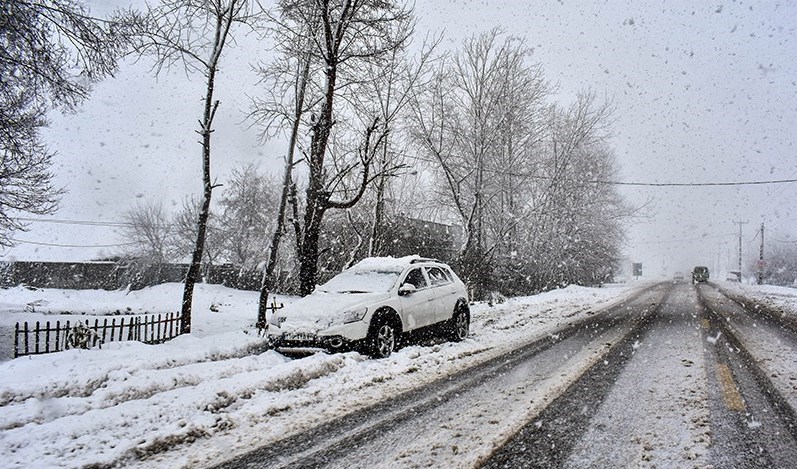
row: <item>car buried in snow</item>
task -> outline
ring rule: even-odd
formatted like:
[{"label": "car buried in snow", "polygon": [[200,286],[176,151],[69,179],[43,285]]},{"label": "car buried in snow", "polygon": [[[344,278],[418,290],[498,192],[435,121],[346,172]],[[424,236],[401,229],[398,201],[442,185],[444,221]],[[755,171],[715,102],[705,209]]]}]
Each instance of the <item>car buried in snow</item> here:
[{"label": "car buried in snow", "polygon": [[470,323],[467,288],[449,266],[439,261],[415,256],[401,258],[379,257],[366,258],[315,289],[313,293],[270,315],[267,335],[271,346],[280,351],[295,349],[322,349],[333,352],[357,350],[375,358],[384,358],[396,350],[407,335],[425,331],[436,332],[453,341],[460,341],[468,336]]}]

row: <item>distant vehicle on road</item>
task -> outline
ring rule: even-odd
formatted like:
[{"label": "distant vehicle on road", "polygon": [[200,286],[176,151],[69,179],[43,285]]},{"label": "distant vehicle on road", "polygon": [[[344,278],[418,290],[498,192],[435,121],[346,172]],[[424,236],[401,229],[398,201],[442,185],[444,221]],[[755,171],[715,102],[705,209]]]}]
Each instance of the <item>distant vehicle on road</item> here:
[{"label": "distant vehicle on road", "polygon": [[408,256],[400,258],[367,258],[334,277],[311,294],[276,312],[269,320],[268,334],[271,344],[277,349],[317,348],[334,352],[355,349],[377,358],[387,357],[400,346],[402,335],[425,328],[436,328],[452,341],[461,341],[468,335],[470,319],[467,289],[448,265],[432,259],[425,259],[418,256]]},{"label": "distant vehicle on road", "polygon": [[695,266],[692,272],[692,283],[694,284],[699,283],[703,283],[708,282],[710,276],[708,267],[704,266]]},{"label": "distant vehicle on road", "polygon": [[681,272],[675,272],[673,276],[673,283],[680,283],[684,281],[684,274]]}]

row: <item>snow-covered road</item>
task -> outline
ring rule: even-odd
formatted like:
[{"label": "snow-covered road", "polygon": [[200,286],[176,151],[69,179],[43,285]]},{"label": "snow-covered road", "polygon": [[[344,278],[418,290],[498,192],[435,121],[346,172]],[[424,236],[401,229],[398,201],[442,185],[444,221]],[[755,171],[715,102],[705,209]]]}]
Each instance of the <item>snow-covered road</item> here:
[{"label": "snow-covered road", "polygon": [[708,285],[682,285],[674,287],[642,327],[606,356],[605,361],[591,368],[507,444],[495,453],[484,467],[795,467],[797,463],[797,423],[793,403],[797,394],[794,349],[797,338],[792,330],[777,324],[778,320],[744,310]]}]

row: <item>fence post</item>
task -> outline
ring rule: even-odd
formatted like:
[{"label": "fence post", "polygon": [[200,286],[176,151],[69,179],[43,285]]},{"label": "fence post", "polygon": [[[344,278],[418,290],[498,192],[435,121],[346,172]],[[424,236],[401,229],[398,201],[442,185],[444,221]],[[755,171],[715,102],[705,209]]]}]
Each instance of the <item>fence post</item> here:
[{"label": "fence post", "polygon": [[[91,348],[95,347],[96,346],[98,341],[99,341],[99,320],[95,318],[94,333],[91,338],[92,343]],[[88,319],[87,322],[87,328],[88,326]],[[101,343],[100,346],[101,348]]]},{"label": "fence post", "polygon": [[56,331],[55,344],[55,348],[54,352],[57,352],[61,350],[60,345],[60,330],[61,332],[60,324],[60,320],[59,320],[57,321],[56,322]]},{"label": "fence post", "polygon": [[39,336],[40,330],[40,325],[39,321],[36,322],[35,333],[35,353],[39,355],[39,344],[40,340]]},{"label": "fence post", "polygon": [[45,353],[49,353],[50,351],[50,322],[48,321],[46,322],[45,339]]}]

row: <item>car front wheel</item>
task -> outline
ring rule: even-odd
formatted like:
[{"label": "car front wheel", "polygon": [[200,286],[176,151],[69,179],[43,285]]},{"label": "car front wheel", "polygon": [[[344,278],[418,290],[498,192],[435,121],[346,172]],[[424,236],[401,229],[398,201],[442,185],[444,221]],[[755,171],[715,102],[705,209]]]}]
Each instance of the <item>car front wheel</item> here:
[{"label": "car front wheel", "polygon": [[380,321],[373,330],[373,334],[369,341],[370,345],[369,355],[375,358],[385,358],[390,356],[392,352],[396,349],[398,336],[397,331],[393,325],[389,322],[381,319]]}]

